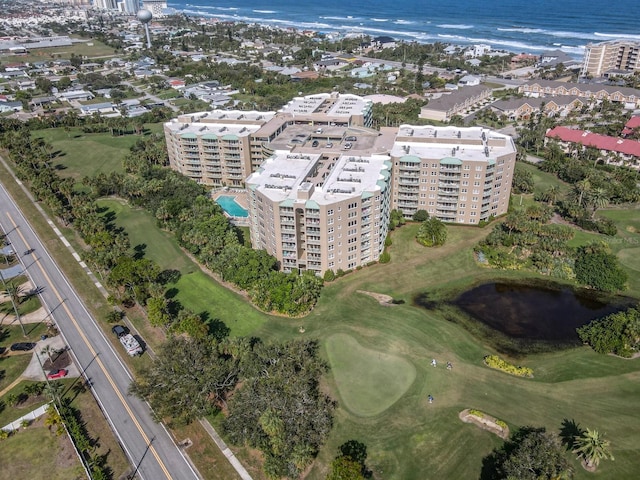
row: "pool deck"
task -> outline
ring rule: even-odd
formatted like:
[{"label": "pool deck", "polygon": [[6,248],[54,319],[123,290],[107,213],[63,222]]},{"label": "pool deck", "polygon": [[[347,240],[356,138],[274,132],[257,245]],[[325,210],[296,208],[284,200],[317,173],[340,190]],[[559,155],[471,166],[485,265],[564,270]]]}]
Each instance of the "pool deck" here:
[{"label": "pool deck", "polygon": [[[249,207],[248,196],[245,190],[241,189],[223,188],[211,192],[211,197],[214,201],[218,198],[222,196],[232,197],[236,203],[249,212]],[[225,212],[233,225],[240,226],[249,226],[250,222],[248,217],[232,217]]]}]

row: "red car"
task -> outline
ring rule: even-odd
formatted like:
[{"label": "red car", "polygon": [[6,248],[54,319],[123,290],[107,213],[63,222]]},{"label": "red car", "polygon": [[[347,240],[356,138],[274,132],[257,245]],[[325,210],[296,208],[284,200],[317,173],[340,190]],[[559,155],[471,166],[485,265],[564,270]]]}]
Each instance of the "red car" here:
[{"label": "red car", "polygon": [[50,372],[47,376],[48,379],[58,379],[66,377],[68,373],[68,370],[64,369],[57,369],[59,370],[54,370]]}]

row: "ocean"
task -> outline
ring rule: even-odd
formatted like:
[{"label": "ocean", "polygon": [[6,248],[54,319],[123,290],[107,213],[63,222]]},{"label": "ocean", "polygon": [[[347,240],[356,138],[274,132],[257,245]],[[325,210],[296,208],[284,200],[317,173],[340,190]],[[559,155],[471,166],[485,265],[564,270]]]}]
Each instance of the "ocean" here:
[{"label": "ocean", "polygon": [[318,2],[294,0],[247,0],[243,2],[228,0],[201,0],[177,1],[168,0],[168,6],[190,15],[311,30],[328,33],[365,33],[373,36],[386,35],[396,39],[423,43],[488,44],[493,48],[517,52],[539,53],[548,50],[559,49],[576,58],[581,58],[587,43],[616,39],[640,40],[640,0],[634,0],[443,0],[412,0],[394,1],[372,0],[323,0]]}]

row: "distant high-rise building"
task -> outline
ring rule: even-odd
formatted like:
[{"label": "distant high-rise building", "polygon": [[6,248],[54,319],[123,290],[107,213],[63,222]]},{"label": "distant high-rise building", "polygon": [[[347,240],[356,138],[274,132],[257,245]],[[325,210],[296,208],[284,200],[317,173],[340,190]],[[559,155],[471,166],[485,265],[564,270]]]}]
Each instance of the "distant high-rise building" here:
[{"label": "distant high-rise building", "polygon": [[164,17],[164,12],[167,8],[167,4],[166,0],[142,0],[142,8],[148,10],[152,13],[153,17],[154,18]]},{"label": "distant high-rise building", "polygon": [[139,0],[120,0],[118,3],[118,7],[120,11],[130,14],[136,14],[140,8]]},{"label": "distant high-rise building", "polygon": [[117,4],[116,0],[94,0],[94,7],[99,9],[108,10],[116,10],[117,8]]},{"label": "distant high-rise building", "polygon": [[585,76],[589,75],[595,77],[602,76],[608,72],[619,70],[617,71],[632,73],[640,70],[640,42],[636,41],[616,40],[598,43],[590,43],[586,46],[581,75]]}]

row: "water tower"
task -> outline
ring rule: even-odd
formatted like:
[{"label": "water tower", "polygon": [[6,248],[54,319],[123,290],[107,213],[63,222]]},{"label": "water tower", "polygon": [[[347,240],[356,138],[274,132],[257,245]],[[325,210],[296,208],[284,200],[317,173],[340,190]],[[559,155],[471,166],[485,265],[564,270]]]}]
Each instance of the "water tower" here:
[{"label": "water tower", "polygon": [[151,47],[151,43],[149,29],[148,25],[152,18],[152,14],[150,10],[142,9],[137,12],[137,17],[140,22],[144,25],[146,35],[147,43],[147,48],[150,49]]}]

